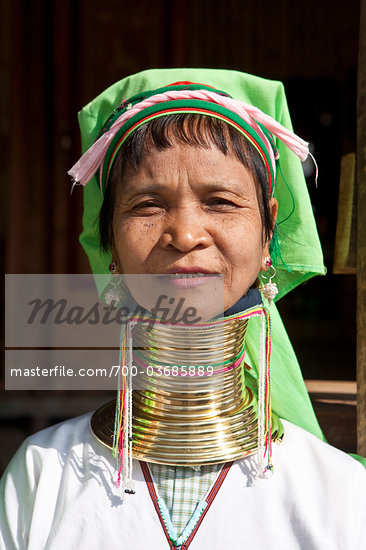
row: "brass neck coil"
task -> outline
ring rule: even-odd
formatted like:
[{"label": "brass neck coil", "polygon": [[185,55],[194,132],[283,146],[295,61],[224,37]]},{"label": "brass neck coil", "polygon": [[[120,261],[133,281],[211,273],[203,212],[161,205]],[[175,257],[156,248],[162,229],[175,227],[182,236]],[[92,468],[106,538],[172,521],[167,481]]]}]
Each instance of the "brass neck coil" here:
[{"label": "brass neck coil", "polygon": [[[169,465],[190,466],[219,463],[244,457],[256,452],[258,442],[257,419],[257,399],[245,385],[244,366],[240,356],[243,349],[248,320],[230,318],[223,323],[202,328],[196,326],[185,329],[159,324],[149,331],[144,323],[136,324],[133,329],[133,364],[139,364],[137,380],[133,380],[133,386],[140,388],[133,391],[133,410],[132,425],[134,458],[145,461]],[[101,442],[112,448],[115,410],[115,401],[100,408],[92,417],[92,430]],[[183,366],[200,366],[206,370],[206,376],[173,376],[170,369],[174,365],[178,370]],[[154,370],[154,375],[146,369],[147,365]]]}]

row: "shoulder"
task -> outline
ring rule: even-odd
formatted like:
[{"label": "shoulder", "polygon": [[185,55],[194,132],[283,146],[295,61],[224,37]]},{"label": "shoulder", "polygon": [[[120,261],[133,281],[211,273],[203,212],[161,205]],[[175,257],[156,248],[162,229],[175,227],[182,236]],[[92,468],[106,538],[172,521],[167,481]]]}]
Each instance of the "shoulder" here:
[{"label": "shoulder", "polygon": [[90,420],[93,413],[88,413],[51,426],[32,435],[26,439],[24,443],[28,446],[47,446],[48,444],[61,446],[65,443],[70,444],[74,444],[83,441],[88,440],[90,436]]},{"label": "shoulder", "polygon": [[19,483],[22,479],[29,486],[36,485],[41,477],[49,471],[53,473],[53,477],[57,477],[58,473],[69,460],[71,456],[82,464],[84,458],[87,454],[85,449],[98,447],[98,451],[101,446],[92,435],[90,425],[91,413],[86,414],[60,423],[33,434],[25,440],[16,453],[4,473],[1,484],[10,483]]},{"label": "shoulder", "polygon": [[92,413],[87,414],[53,425],[32,435],[25,440],[14,457],[13,461],[17,459],[19,456],[33,454],[35,458],[41,459],[45,455],[55,453],[62,453],[69,449],[82,446],[89,443],[91,439],[90,421]]},{"label": "shoulder", "polygon": [[343,452],[322,441],[305,430],[285,421],[284,422],[285,433],[283,442],[279,445],[274,444],[273,457],[273,462],[278,481],[285,487],[290,488],[293,493],[299,496],[308,494],[312,502],[317,502],[321,506],[328,502],[330,507],[335,506],[348,514],[350,510],[358,507],[358,513],[362,512],[364,518],[366,521],[366,469],[355,459]]},{"label": "shoulder", "polygon": [[323,541],[316,547],[323,548],[328,547],[328,542],[332,540],[331,547],[357,549],[366,548],[366,469],[352,457],[326,443],[307,431],[284,420],[285,433],[283,442],[279,445],[274,444],[273,455],[274,474],[271,479],[274,491],[278,498],[277,502],[282,503],[288,515],[296,525],[301,537],[305,540],[308,533],[315,540]]},{"label": "shoulder", "polygon": [[313,467],[322,469],[325,465],[328,472],[337,471],[341,467],[343,471],[347,469],[358,471],[366,480],[366,470],[362,465],[349,455],[321,440],[317,437],[304,429],[297,426],[287,421],[282,420],[285,431],[284,440],[278,447],[283,450],[279,454],[283,455],[285,459],[290,461],[296,457],[295,462],[299,462],[300,459],[307,464],[309,468]]},{"label": "shoulder", "polygon": [[[27,438],[20,447],[14,456],[0,481],[0,501],[4,505],[0,519],[0,548],[27,548],[30,534],[30,528],[35,511],[38,507],[43,510],[42,520],[36,523],[37,529],[40,533],[53,523],[50,519],[54,516],[61,487],[66,486],[66,480],[71,479],[74,472],[81,478],[88,472],[89,453],[87,448],[94,446],[89,425],[91,413],[69,420],[43,430]],[[73,481],[71,489],[77,485]],[[42,538],[42,543],[38,547],[44,547]]]}]

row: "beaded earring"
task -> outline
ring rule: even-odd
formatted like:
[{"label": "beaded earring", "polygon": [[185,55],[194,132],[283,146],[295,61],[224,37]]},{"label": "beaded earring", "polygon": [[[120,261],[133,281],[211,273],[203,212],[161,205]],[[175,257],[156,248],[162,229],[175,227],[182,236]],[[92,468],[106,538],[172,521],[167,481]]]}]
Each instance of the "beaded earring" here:
[{"label": "beaded earring", "polygon": [[108,289],[104,295],[105,301],[107,305],[117,305],[124,302],[126,299],[125,295],[121,291],[121,284],[122,276],[118,276],[118,271],[116,262],[113,261],[109,266],[109,271],[110,271],[108,279],[109,284]]},{"label": "beaded earring", "polygon": [[278,288],[276,284],[271,281],[276,276],[276,270],[273,265],[271,258],[269,256],[264,259],[264,262],[268,272],[271,268],[273,271],[269,277],[265,277],[262,273],[262,278],[267,281],[260,289],[263,295],[268,301],[269,305],[270,305],[273,299],[277,296],[278,292]]}]

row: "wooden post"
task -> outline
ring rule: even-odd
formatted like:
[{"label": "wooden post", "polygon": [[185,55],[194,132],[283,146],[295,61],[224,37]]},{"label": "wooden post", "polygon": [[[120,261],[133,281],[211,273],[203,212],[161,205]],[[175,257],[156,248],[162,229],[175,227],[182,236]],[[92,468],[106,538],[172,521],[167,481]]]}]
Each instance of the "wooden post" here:
[{"label": "wooden post", "polygon": [[366,0],[360,0],[360,24],[358,69],[357,140],[357,438],[358,442],[357,449],[359,454],[366,456]]}]

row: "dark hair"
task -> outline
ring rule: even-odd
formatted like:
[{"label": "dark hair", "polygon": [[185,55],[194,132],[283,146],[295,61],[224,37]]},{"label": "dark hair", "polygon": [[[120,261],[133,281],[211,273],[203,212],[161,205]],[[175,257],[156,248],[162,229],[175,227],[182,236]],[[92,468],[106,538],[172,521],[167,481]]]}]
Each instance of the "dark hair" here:
[{"label": "dark hair", "polygon": [[219,119],[208,116],[193,114],[175,114],[154,119],[136,129],[127,139],[120,149],[114,162],[105,193],[104,199],[99,218],[100,243],[103,250],[107,251],[110,247],[113,237],[113,230],[112,226],[115,201],[115,191],[118,185],[122,180],[127,167],[138,169],[140,162],[147,150],[154,148],[160,151],[172,146],[176,142],[196,147],[208,148],[214,144],[225,156],[232,151],[238,159],[252,174],[256,183],[261,217],[266,241],[270,241],[274,230],[274,221],[271,214],[269,202],[268,175],[262,159],[256,149],[239,131]]}]

